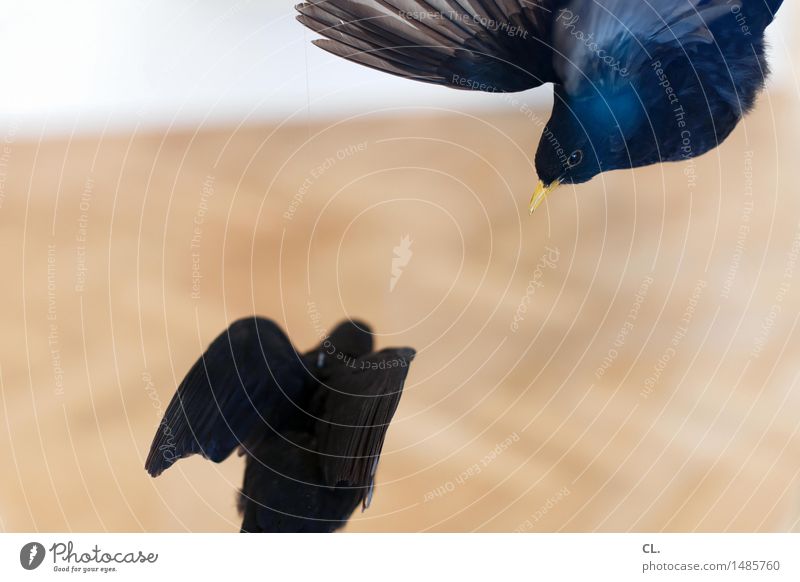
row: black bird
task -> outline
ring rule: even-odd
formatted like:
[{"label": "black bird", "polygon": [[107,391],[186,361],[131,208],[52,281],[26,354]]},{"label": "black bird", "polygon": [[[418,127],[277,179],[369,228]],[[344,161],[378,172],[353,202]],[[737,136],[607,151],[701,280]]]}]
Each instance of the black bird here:
[{"label": "black bird", "polygon": [[220,463],[238,447],[247,457],[244,481],[239,500],[243,532],[331,532],[343,526],[360,503],[365,509],[371,500],[376,470],[386,433],[400,399],[414,349],[395,348],[373,353],[372,332],[363,322],[344,321],[319,346],[304,354],[299,354],[279,326],[270,320],[252,316],[234,323],[214,341],[186,375],[166,411],[152,443],[144,468],[155,478],[178,460],[196,453]]},{"label": "black bird", "polygon": [[552,114],[543,131],[534,162],[540,181],[531,201],[531,213],[558,184],[585,182],[602,172],[694,158],[718,146],[752,107],[768,73],[765,51],[764,31],[783,1],[777,0],[507,0],[323,0],[297,5],[299,22],[328,38],[314,41],[317,46],[346,59],[399,76],[460,89],[513,93],[553,82],[555,95]]}]

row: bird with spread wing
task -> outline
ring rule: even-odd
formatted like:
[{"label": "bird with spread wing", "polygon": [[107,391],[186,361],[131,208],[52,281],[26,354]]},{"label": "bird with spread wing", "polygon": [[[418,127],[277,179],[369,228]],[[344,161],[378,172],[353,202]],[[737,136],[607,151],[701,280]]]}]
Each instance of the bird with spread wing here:
[{"label": "bird with spread wing", "polygon": [[389,425],[399,402],[414,350],[409,348],[392,348],[373,353],[372,331],[364,323],[347,321],[339,325],[319,346],[303,354],[297,352],[279,326],[270,320],[254,317],[236,321],[214,341],[187,374],[167,408],[153,440],[144,468],[155,478],[180,459],[197,453],[215,462],[221,462],[237,449],[247,457],[244,480],[239,500],[243,532],[330,532],[342,527],[359,504],[366,509],[371,499],[378,462]]},{"label": "bird with spread wing", "polygon": [[560,184],[581,184],[603,172],[694,158],[718,146],[752,107],[768,73],[763,34],[783,0],[660,0],[640,2],[632,0],[318,0],[297,5],[299,22],[326,38],[313,41],[317,46],[346,59],[393,75],[459,89],[495,92],[518,92],[551,82],[554,86],[553,113],[544,128],[534,163],[540,180],[530,203],[531,212]]}]

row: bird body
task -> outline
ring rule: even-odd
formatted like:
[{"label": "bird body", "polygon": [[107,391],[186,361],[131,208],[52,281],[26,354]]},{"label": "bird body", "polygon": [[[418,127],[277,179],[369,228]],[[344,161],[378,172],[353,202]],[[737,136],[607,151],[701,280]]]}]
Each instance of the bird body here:
[{"label": "bird body", "polygon": [[360,503],[365,509],[371,498],[378,461],[388,427],[396,409],[414,351],[409,348],[386,349],[372,354],[372,334],[364,323],[344,322],[317,347],[300,355],[277,324],[263,318],[249,318],[237,321],[216,338],[180,384],[155,435],[145,467],[154,478],[181,458],[197,453],[218,463],[237,449],[248,458],[238,506],[243,518],[242,532],[331,532],[343,526]]},{"label": "bird body", "polygon": [[602,172],[694,158],[718,146],[753,105],[767,75],[764,32],[783,0],[658,0],[650,3],[625,0],[340,0],[300,3],[298,20],[326,38],[314,43],[340,57],[395,75],[459,89],[498,92],[520,91],[553,82],[555,95],[552,115],[545,128],[534,159],[541,183],[531,204],[533,209],[559,184],[585,182]]}]

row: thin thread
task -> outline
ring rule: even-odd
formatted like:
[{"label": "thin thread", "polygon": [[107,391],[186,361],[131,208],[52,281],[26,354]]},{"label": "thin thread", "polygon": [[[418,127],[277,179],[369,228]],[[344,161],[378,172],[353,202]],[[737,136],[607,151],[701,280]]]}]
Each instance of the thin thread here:
[{"label": "thin thread", "polygon": [[306,128],[307,136],[306,143],[310,145],[309,141],[311,136],[310,110],[311,106],[310,93],[310,77],[309,70],[308,47],[307,31],[305,26],[303,26],[303,35],[304,63],[305,73],[306,95],[307,104],[306,111]]}]

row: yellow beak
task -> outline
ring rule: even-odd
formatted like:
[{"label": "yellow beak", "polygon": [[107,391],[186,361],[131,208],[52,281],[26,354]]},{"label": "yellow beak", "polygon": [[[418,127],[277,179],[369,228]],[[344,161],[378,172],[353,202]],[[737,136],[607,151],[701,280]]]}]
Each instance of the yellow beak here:
[{"label": "yellow beak", "polygon": [[540,180],[533,195],[530,201],[529,209],[531,214],[541,205],[549,193],[556,189],[560,184],[560,180],[556,180],[547,186]]}]

